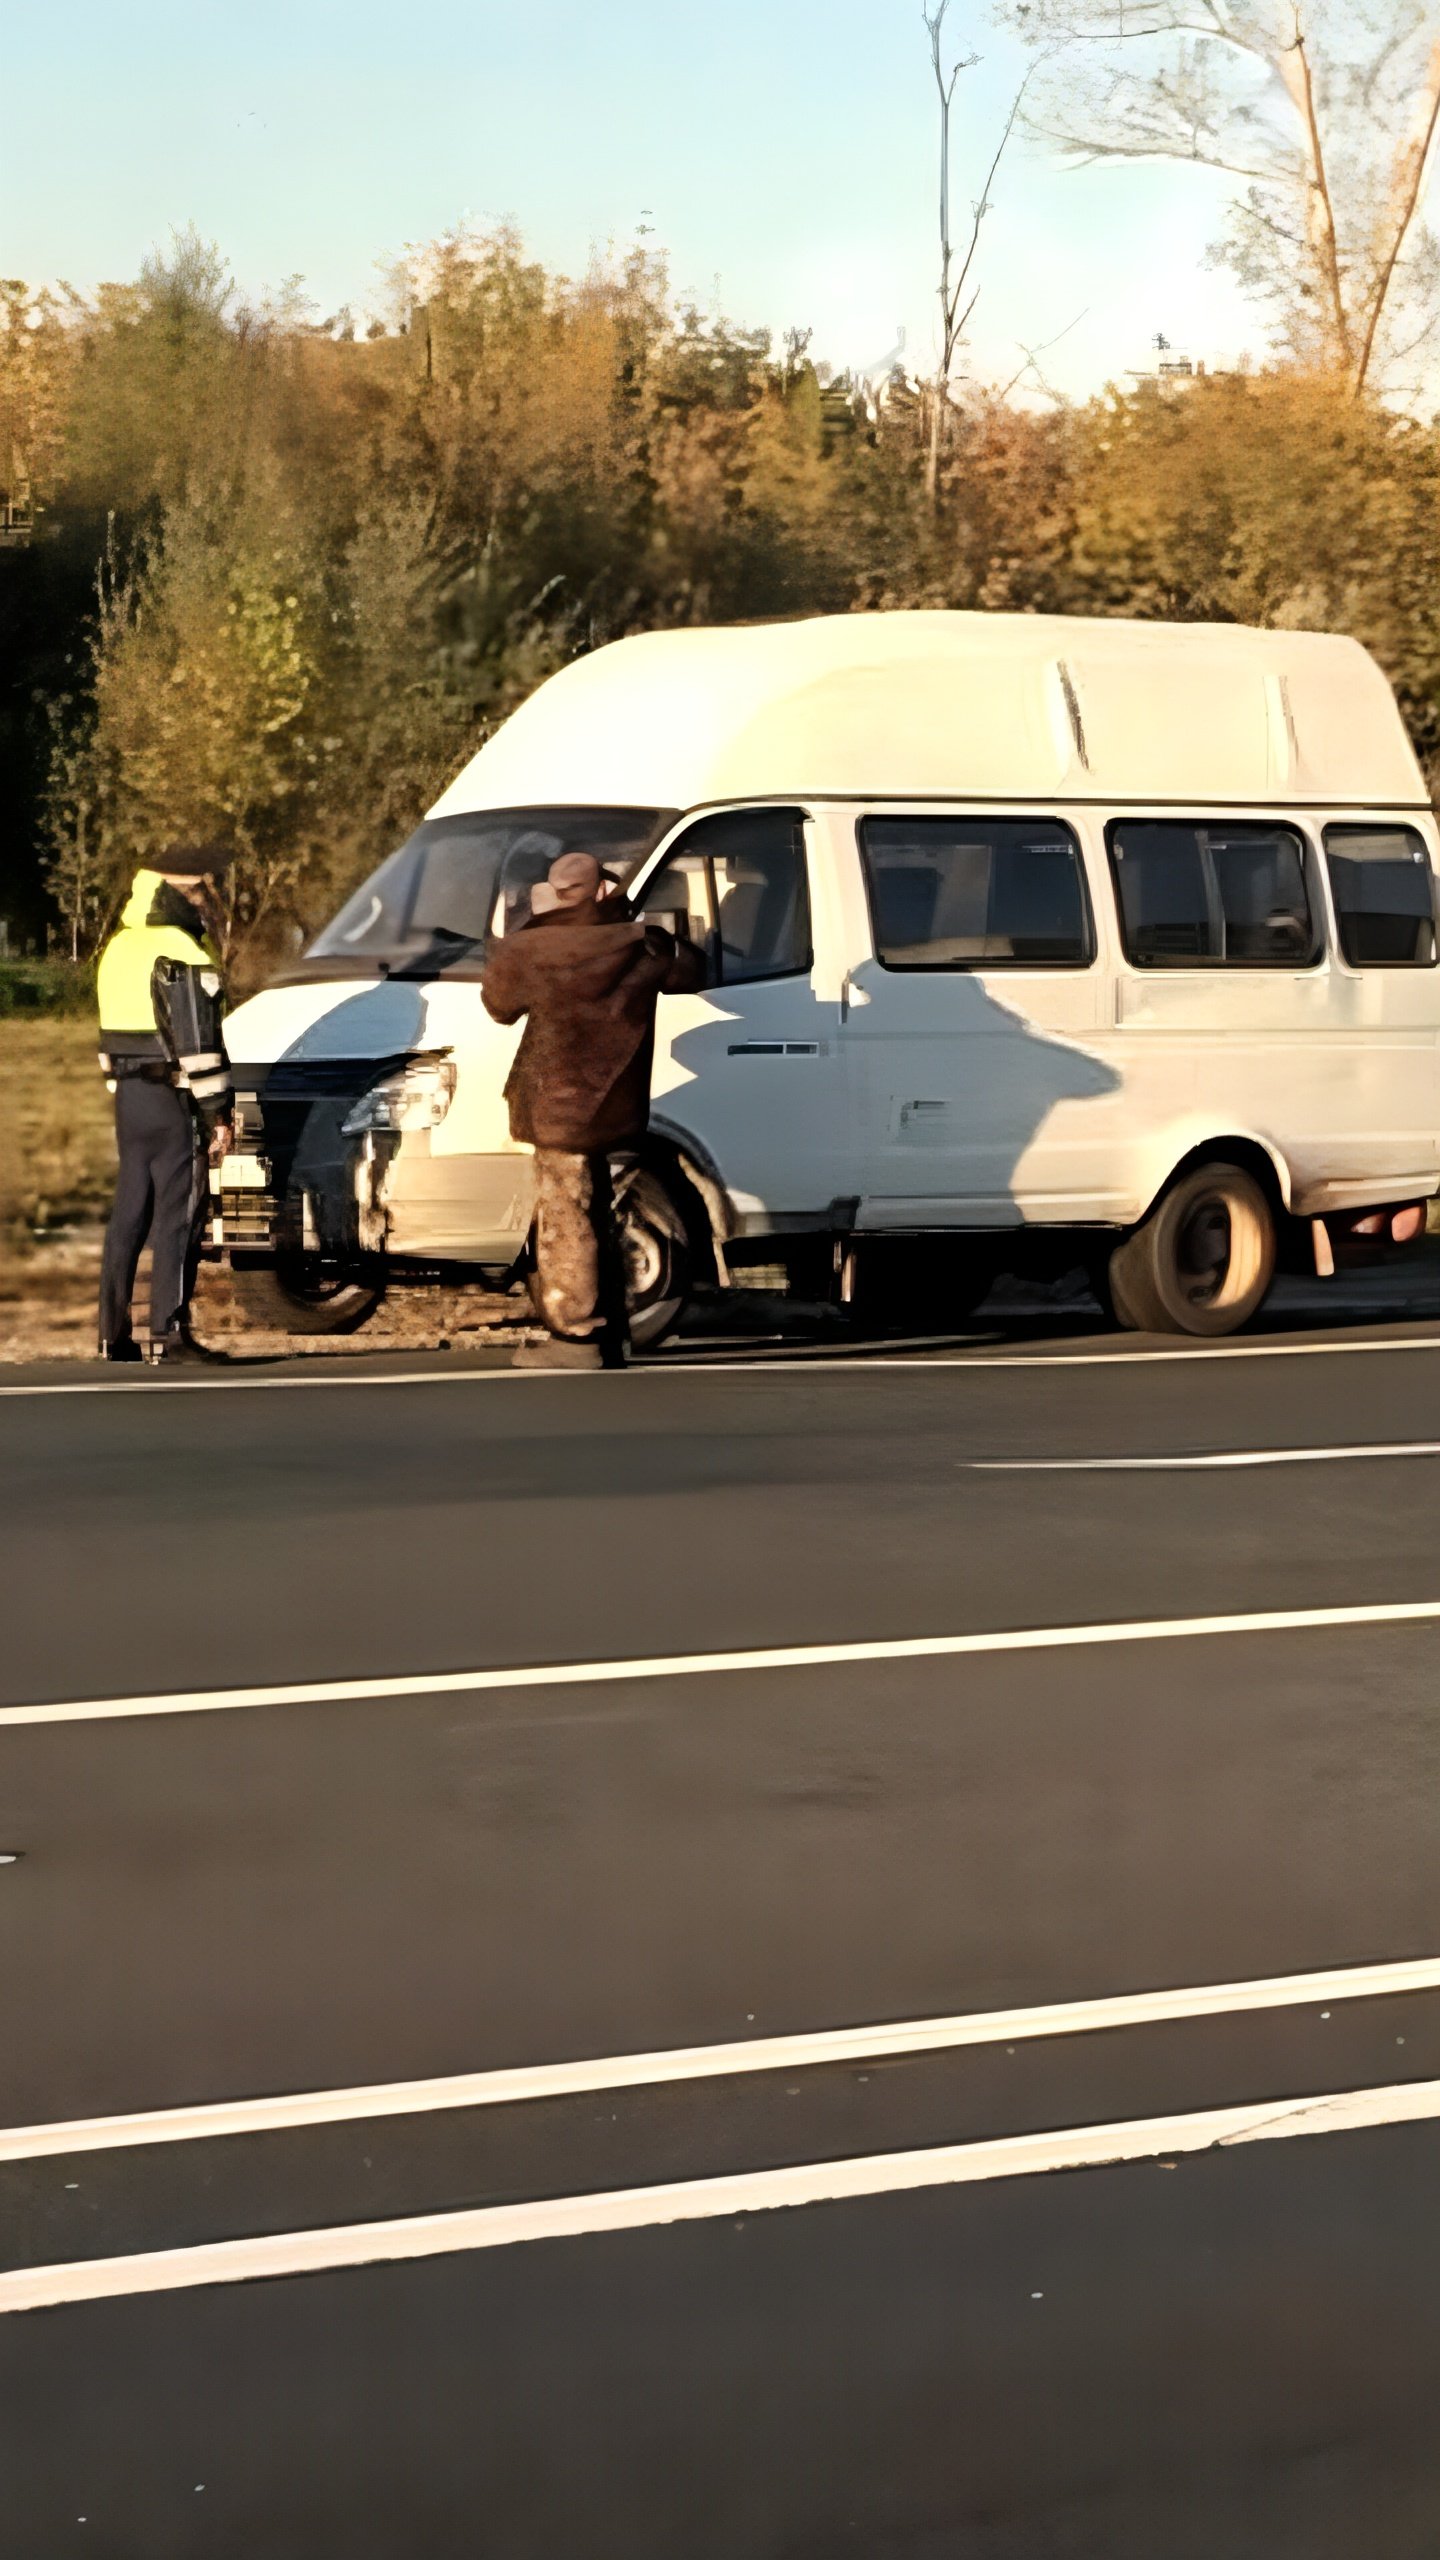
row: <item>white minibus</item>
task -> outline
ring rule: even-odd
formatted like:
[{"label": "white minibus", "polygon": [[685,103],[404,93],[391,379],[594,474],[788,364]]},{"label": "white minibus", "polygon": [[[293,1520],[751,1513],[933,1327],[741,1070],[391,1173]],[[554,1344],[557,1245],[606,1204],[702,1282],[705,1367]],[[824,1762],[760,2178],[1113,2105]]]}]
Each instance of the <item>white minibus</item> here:
[{"label": "white minibus", "polygon": [[657,1340],[696,1287],[783,1265],[796,1289],[884,1305],[887,1294],[957,1323],[1003,1269],[1084,1269],[1125,1326],[1222,1335],[1253,1316],[1278,1264],[1313,1270],[1419,1233],[1440,1179],[1435,819],[1388,683],[1360,645],[1339,637],[1231,626],[898,611],[640,636],[597,649],[551,678],[481,748],[425,819],[284,974],[230,1017],[238,1142],[216,1178],[209,1246],[231,1260],[245,1293],[295,1330],[353,1326],[388,1282],[519,1277],[531,1218],[531,1160],[509,1137],[503,1088],[518,1035],[489,1021],[481,995],[487,938],[522,921],[529,888],[563,850],[595,851],[633,901],[705,947],[706,989],[661,1000],[650,1142],[621,1180],[636,1337]]}]

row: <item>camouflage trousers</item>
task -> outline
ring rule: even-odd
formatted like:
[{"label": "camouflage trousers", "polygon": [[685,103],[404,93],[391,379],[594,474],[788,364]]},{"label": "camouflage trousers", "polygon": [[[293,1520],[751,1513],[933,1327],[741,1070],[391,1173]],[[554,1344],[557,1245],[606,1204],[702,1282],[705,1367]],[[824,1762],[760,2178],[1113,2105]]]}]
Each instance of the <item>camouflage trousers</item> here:
[{"label": "camouflage trousers", "polygon": [[583,1154],[537,1147],[534,1157],[536,1186],[535,1258],[537,1307],[548,1331],[559,1340],[597,1344],[609,1359],[623,1360],[627,1332],[624,1267],[615,1216],[614,1178],[608,1153]]}]

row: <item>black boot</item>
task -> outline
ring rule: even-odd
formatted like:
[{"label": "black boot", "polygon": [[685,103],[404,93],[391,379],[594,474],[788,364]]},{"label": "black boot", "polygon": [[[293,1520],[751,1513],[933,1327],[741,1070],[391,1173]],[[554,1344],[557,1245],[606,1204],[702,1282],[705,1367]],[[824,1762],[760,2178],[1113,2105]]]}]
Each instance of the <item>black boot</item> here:
[{"label": "black boot", "polygon": [[98,1343],[97,1355],[105,1363],[143,1364],[144,1355],[134,1337],[128,1333],[108,1342],[102,1338]]},{"label": "black boot", "polygon": [[159,1336],[151,1336],[148,1352],[149,1365],[164,1368],[210,1365],[228,1365],[227,1354],[208,1350],[197,1341],[187,1326],[174,1328]]}]

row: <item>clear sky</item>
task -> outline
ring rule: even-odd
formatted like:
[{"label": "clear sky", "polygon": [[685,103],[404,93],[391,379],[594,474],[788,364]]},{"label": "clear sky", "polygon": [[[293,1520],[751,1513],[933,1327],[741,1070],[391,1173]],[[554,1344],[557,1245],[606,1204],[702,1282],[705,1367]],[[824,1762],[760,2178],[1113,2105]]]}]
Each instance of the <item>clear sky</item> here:
[{"label": "clear sky", "polygon": [[[0,268],[9,275],[78,285],[133,275],[147,251],[189,220],[221,245],[249,295],[299,271],[320,310],[379,308],[383,262],[462,220],[514,220],[535,253],[567,273],[648,225],[680,291],[751,325],[812,327],[814,352],[837,366],[875,364],[907,330],[907,362],[923,372],[933,354],[934,99],[918,0],[383,0],[33,0],[7,14],[4,42],[5,140],[0,159]],[[1045,362],[1060,387],[1081,392],[1144,362],[1157,329],[1186,351],[1221,362],[1260,336],[1232,287],[1201,264],[1219,212],[1214,180],[1145,166],[1065,173],[1019,142],[1003,167],[985,237],[971,363],[983,377],[1003,377],[1023,361],[1019,348],[1077,323]],[[956,193],[962,212],[977,187],[1023,65],[980,0],[951,0],[950,29],[982,62],[961,81],[956,109]]]}]

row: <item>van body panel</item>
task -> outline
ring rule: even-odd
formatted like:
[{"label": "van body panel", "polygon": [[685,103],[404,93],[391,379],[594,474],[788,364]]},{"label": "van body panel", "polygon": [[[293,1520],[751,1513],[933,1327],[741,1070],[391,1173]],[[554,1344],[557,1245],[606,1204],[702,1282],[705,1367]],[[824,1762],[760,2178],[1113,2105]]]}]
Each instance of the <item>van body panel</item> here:
[{"label": "van body panel", "polygon": [[[1434,968],[1350,970],[1341,955],[1322,845],[1329,811],[1303,812],[1271,807],[1245,814],[1287,820],[1309,845],[1309,878],[1324,926],[1324,947],[1315,964],[1293,971],[1269,968],[1139,969],[1125,960],[1113,899],[1105,903],[1113,982],[1113,1024],[1097,1041],[1097,1054],[1118,1075],[1123,1121],[1148,1137],[1143,1151],[1150,1188],[1128,1215],[1138,1216],[1183,1156],[1219,1135],[1251,1134],[1276,1163],[1281,1198],[1301,1216],[1354,1202],[1353,1184],[1370,1185],[1374,1202],[1432,1194],[1440,1177],[1440,976]],[[1105,820],[1097,811],[1087,822],[1092,880],[1100,890]],[[1173,1119],[1183,1094],[1186,1109],[1207,1124],[1183,1147]],[[1424,836],[1433,868],[1437,845],[1434,822],[1406,819]]]},{"label": "van body panel", "polygon": [[[813,953],[810,969],[660,1000],[653,1085],[656,1128],[700,1166],[716,1235],[1133,1226],[1189,1157],[1240,1145],[1264,1153],[1281,1203],[1303,1217],[1433,1195],[1440,1182],[1440,968],[1346,965],[1337,929],[1323,830],[1333,820],[1417,829],[1434,875],[1440,841],[1388,684],[1359,644],[1325,635],[1031,617],[917,613],[822,618],[786,626],[646,635],[594,652],[542,686],[467,766],[430,813],[675,810],[683,813],[630,879],[637,906],[700,818],[752,808],[802,812]],[[386,976],[274,986],[236,1010],[226,1030],[237,1073],[288,1097],[325,1092],[290,1158],[309,1233],[340,1233],[319,1193],[341,1193],[371,1250],[421,1260],[509,1264],[522,1249],[534,1202],[529,1151],[510,1140],[503,1088],[519,1036],[486,1016],[475,964],[453,977]],[[858,833],[864,818],[941,818],[1053,820],[1077,845],[1090,912],[1090,954],[1041,966],[879,957]],[[1214,827],[1280,823],[1299,834],[1321,949],[1308,964],[1131,963],[1122,932],[1106,826],[1124,818]],[[454,1061],[455,1093],[439,1123],[360,1145],[342,1140],[348,1097],[420,1055]],[[261,1160],[235,1167],[234,1196],[259,1197],[266,1175]]]},{"label": "van body panel", "polygon": [[377,1199],[385,1221],[384,1251],[413,1258],[512,1264],[522,1249],[534,1215],[534,1156],[527,1148],[513,1147],[504,1152],[436,1153],[429,1139],[440,1132],[405,1138],[383,1175]]},{"label": "van body panel", "polygon": [[431,815],[565,802],[682,809],[731,801],[910,796],[1201,800],[1212,807],[1261,801],[1427,808],[1426,790],[1385,677],[1358,641],[1327,634],[1062,616],[912,611],[818,617],[764,626],[677,630],[637,635],[590,652],[549,679],[501,726],[436,803]]},{"label": "van body panel", "polygon": [[838,1037],[838,1005],[820,1003],[809,979],[785,979],[660,1000],[653,1093],[656,1112],[691,1135],[723,1173],[727,1188],[746,1215],[817,1212],[833,1201],[849,1161]]}]

